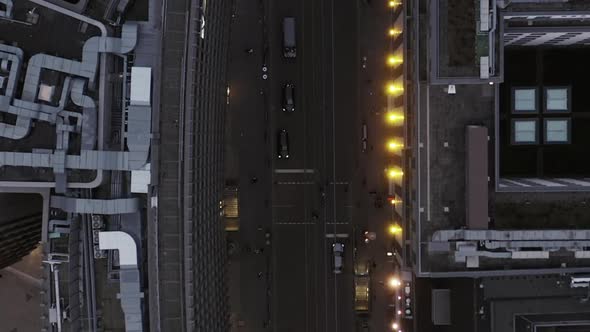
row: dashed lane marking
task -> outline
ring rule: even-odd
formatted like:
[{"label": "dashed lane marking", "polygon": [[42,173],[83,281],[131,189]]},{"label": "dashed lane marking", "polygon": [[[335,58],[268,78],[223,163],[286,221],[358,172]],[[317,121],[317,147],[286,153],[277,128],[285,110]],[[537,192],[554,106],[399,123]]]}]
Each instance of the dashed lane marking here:
[{"label": "dashed lane marking", "polygon": [[313,173],[316,171],[313,169],[275,169],[275,173]]}]

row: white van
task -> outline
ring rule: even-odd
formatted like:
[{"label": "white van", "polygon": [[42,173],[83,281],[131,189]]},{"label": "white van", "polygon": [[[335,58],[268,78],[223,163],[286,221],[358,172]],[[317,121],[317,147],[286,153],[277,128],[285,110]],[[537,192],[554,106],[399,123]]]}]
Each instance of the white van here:
[{"label": "white van", "polygon": [[342,243],[334,243],[332,246],[333,250],[334,262],[334,271],[333,269],[334,274],[338,274],[342,273],[343,261],[344,248],[344,244]]}]

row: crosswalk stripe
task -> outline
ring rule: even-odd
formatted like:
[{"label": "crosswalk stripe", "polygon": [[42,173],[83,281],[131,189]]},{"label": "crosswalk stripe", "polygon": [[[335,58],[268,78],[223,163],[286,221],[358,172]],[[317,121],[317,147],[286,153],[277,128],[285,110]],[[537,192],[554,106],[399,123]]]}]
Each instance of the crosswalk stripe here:
[{"label": "crosswalk stripe", "polygon": [[277,184],[280,185],[311,185],[315,184],[315,182],[309,181],[278,181]]},{"label": "crosswalk stripe", "polygon": [[[319,224],[322,222],[317,222],[301,221],[296,220],[292,221],[275,221],[274,224],[281,225],[298,225],[315,224]],[[348,222],[328,222],[325,224],[334,225],[346,225],[350,223]]]}]

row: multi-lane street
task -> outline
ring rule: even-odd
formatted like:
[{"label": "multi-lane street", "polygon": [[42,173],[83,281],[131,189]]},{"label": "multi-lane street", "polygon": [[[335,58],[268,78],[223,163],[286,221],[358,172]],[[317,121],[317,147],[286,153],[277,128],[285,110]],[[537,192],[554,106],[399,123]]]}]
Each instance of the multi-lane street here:
[{"label": "multi-lane street", "polygon": [[[240,231],[237,240],[241,247],[230,269],[232,279],[240,281],[234,287],[233,324],[241,331],[356,331],[359,325],[354,309],[354,257],[358,252],[360,259],[372,261],[373,277],[372,286],[375,323],[371,322],[372,330],[380,330],[391,324],[386,318],[392,293],[384,290],[382,281],[393,272],[391,258],[384,257],[391,239],[383,236],[390,206],[376,207],[373,201],[387,192],[387,184],[383,172],[388,154],[383,148],[385,129],[380,111],[386,101],[380,88],[387,78],[382,61],[388,47],[385,28],[388,24],[385,8],[374,9],[363,1],[351,0],[340,1],[328,0],[270,1],[236,0],[232,25],[231,93],[229,139],[238,153],[233,173],[240,186]],[[283,56],[283,20],[286,16],[296,19],[297,56],[293,59]],[[283,89],[286,83],[294,85],[295,112],[283,112]],[[278,131],[285,129],[289,136],[289,159],[277,157]],[[333,243],[344,243],[344,259],[342,273],[334,274]],[[368,245],[362,244],[362,232],[368,229],[379,232],[378,240]],[[362,125],[367,124],[370,133],[366,151],[362,151]],[[271,245],[265,244],[267,230],[271,235]],[[383,22],[369,25],[376,16]]]},{"label": "multi-lane street", "polygon": [[[268,15],[268,39],[270,62],[269,95],[270,132],[274,139],[277,130],[284,129],[290,133],[290,160],[279,160],[273,156],[272,218],[273,240],[272,275],[273,303],[272,307],[273,327],[275,331],[349,331],[354,326],[352,268],[352,194],[350,189],[354,181],[353,175],[358,165],[357,156],[360,127],[356,125],[357,97],[358,40],[357,29],[357,1],[319,1],[304,0],[296,2],[269,2]],[[297,28],[297,59],[285,59],[282,54],[282,19],[289,16],[295,17]],[[294,83],[296,111],[292,113],[282,112],[282,89],[285,83]],[[336,241],[344,243],[344,268],[342,274],[334,274],[332,246]],[[334,233],[342,237],[334,238]]]}]

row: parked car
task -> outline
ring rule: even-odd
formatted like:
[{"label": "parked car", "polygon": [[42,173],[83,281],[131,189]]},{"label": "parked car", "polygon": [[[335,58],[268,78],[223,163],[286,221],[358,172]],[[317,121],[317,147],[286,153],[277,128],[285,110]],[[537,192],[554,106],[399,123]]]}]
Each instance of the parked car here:
[{"label": "parked car", "polygon": [[283,129],[278,132],[277,157],[280,159],[288,159],[289,157],[289,139],[288,132],[284,129]]},{"label": "parked car", "polygon": [[370,262],[365,260],[361,260],[356,262],[354,269],[354,280],[355,292],[354,303],[355,311],[357,315],[365,316],[368,315],[371,309],[370,307],[371,303],[371,292],[370,269]]}]

